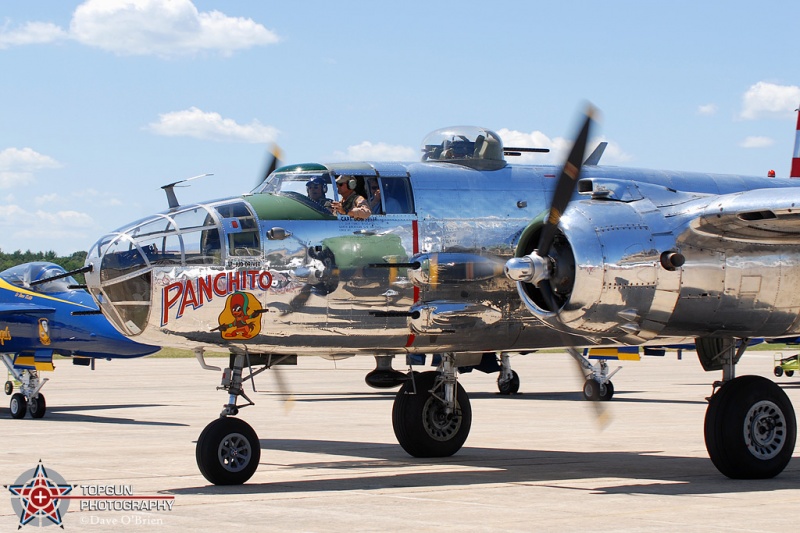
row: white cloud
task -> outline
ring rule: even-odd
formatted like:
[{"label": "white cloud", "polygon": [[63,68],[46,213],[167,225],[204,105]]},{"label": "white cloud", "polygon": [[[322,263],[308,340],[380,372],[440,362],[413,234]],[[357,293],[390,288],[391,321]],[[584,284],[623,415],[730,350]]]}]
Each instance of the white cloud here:
[{"label": "white cloud", "polygon": [[708,116],[716,114],[718,108],[716,104],[710,103],[711,104],[699,105],[697,112],[701,115]]},{"label": "white cloud", "polygon": [[761,136],[749,136],[739,143],[739,146],[743,148],[761,148],[769,146],[775,143],[772,138]]},{"label": "white cloud", "polygon": [[420,153],[415,149],[407,146],[397,145],[392,145],[382,142],[374,143],[365,141],[357,145],[349,146],[345,152],[335,152],[334,157],[336,160],[347,161],[409,161],[418,160]]},{"label": "white cloud", "polygon": [[39,153],[30,148],[8,148],[0,151],[0,189],[5,189],[13,187],[25,186],[35,182],[34,172],[38,170],[50,168],[58,168],[62,165],[53,158]]},{"label": "white cloud", "polygon": [[7,189],[15,187],[27,186],[35,182],[34,174],[26,172],[12,172],[0,170],[0,189]]},{"label": "white cloud", "polygon": [[70,210],[53,212],[37,210],[35,214],[36,219],[44,226],[52,228],[62,228],[66,229],[73,228],[87,228],[92,226],[94,221],[91,216],[86,213]]},{"label": "white cloud", "polygon": [[89,188],[81,190],[75,190],[71,192],[71,197],[80,200],[84,202],[88,202],[94,205],[117,206],[124,205],[122,201],[117,198],[114,193],[104,192],[99,191],[93,188]]},{"label": "white cloud", "polygon": [[16,148],[8,148],[0,151],[0,170],[24,170],[29,171],[47,168],[58,168],[62,165],[51,157],[41,154],[28,147],[20,149]]},{"label": "white cloud", "polygon": [[[52,212],[43,210],[29,211],[15,204],[0,206],[0,223],[4,236],[2,251],[9,252],[19,249],[48,250],[63,247],[66,243],[87,241],[90,237],[88,230],[94,226],[94,221],[91,216],[86,213],[70,210]],[[82,245],[76,244],[73,251],[81,249]],[[72,253],[62,249],[60,253]]]},{"label": "white cloud", "polygon": [[42,22],[28,22],[15,29],[9,30],[5,25],[0,31],[0,49],[16,46],[35,44],[45,44],[68,39],[69,35],[66,31],[54,24]]},{"label": "white cloud", "polygon": [[255,119],[250,124],[241,125],[231,119],[223,118],[219,113],[211,112],[205,112],[195,107],[189,109],[159,115],[159,121],[148,125],[149,130],[159,135],[170,136],[187,136],[205,140],[256,143],[266,143],[274,141],[278,133],[277,129],[262,124]]},{"label": "white cloud", "polygon": [[749,88],[743,96],[743,103],[740,115],[742,119],[750,120],[773,116],[791,116],[800,103],[800,86],[785,86],[764,82],[758,82]]},{"label": "white cloud", "polygon": [[38,206],[42,206],[47,204],[59,202],[58,201],[61,195],[54,193],[42,195],[34,198],[34,204]]},{"label": "white cloud", "polygon": [[154,55],[165,58],[196,54],[205,51],[215,51],[227,56],[238,50],[277,43],[280,39],[275,33],[248,18],[228,16],[219,11],[200,12],[190,0],[87,0],[75,9],[68,31],[48,22],[29,22],[10,30],[6,27],[0,28],[0,48],[38,43],[48,43],[68,39],[121,55]]}]

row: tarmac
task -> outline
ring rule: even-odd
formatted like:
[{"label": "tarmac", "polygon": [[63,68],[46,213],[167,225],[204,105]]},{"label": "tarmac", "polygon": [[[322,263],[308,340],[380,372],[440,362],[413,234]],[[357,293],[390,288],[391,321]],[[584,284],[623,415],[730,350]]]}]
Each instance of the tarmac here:
[{"label": "tarmac", "polygon": [[[759,531],[782,532],[796,529],[800,504],[800,463],[797,450],[787,469],[773,480],[733,481],[720,474],[708,458],[702,434],[706,400],[719,373],[704,373],[693,352],[684,352],[681,361],[674,352],[636,362],[610,362],[611,368],[624,367],[612,378],[616,391],[613,400],[603,404],[607,427],[601,429],[595,403],[582,400],[582,381],[570,357],[555,352],[512,357],[512,365],[522,379],[519,395],[498,396],[495,374],[469,373],[459,377],[471,400],[473,415],[471,434],[458,454],[445,459],[416,459],[407,455],[396,442],[390,419],[395,391],[370,390],[363,376],[375,366],[371,356],[335,361],[302,357],[297,367],[284,367],[280,375],[292,393],[278,392],[272,370],[258,376],[247,394],[257,403],[238,414],[255,428],[263,451],[258,471],[245,486],[210,486],[195,464],[195,441],[205,425],[217,417],[228,396],[217,387],[221,373],[202,370],[194,359],[151,359],[99,361],[94,371],[59,360],[43,391],[49,407],[44,419],[10,420],[7,403],[0,408],[0,430],[4,450],[0,458],[0,484],[12,486],[41,463],[51,480],[56,474],[73,487],[68,509],[61,516],[63,531],[306,531],[310,532],[475,531]],[[773,377],[773,351],[750,351],[742,358],[736,374],[760,374],[778,382],[795,404],[800,407],[800,377]],[[6,488],[0,502],[0,531],[17,531],[21,519],[12,506],[13,494]],[[21,529],[38,530],[34,521]]]}]

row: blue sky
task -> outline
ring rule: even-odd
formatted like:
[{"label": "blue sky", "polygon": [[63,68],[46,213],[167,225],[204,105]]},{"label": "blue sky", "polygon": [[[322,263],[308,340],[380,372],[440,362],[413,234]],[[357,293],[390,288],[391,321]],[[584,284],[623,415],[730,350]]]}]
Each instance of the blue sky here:
[{"label": "blue sky", "polygon": [[0,249],[69,252],[88,249],[99,236],[131,221],[168,208],[161,184],[205,173],[215,174],[176,191],[182,204],[235,195],[251,189],[263,167],[269,143],[279,144],[285,162],[417,159],[419,144],[427,132],[450,125],[473,124],[498,131],[507,144],[552,147],[553,154],[531,156],[530,161],[557,162],[570,137],[583,102],[590,101],[603,113],[595,138],[611,143],[602,162],[625,166],[765,175],[769,169],[788,176],[800,95],[800,73],[796,58],[795,2],[591,1],[406,1],[400,2],[120,0],[10,0],[0,6]]}]

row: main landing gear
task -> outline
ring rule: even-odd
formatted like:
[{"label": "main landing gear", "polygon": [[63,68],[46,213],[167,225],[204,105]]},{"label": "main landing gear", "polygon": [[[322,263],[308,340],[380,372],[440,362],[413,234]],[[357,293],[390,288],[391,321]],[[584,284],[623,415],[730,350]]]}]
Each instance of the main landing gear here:
[{"label": "main landing gear", "polygon": [[[469,434],[472,416],[469,399],[463,387],[457,383],[454,354],[443,354],[437,371],[408,373],[395,399],[392,415],[394,431],[401,446],[411,455],[417,457],[444,457],[453,455],[462,447]],[[281,360],[258,360],[264,367],[253,371],[248,354],[232,354],[230,366],[224,370],[220,389],[229,393],[229,401],[224,406],[219,418],[208,424],[199,437],[196,446],[196,459],[199,470],[208,481],[216,485],[232,485],[245,483],[256,472],[261,454],[259,439],[252,427],[242,420],[234,417],[241,408],[254,404],[243,391],[243,383],[275,364],[279,364]],[[201,350],[197,350],[196,355],[203,368],[215,370],[221,369],[206,365]],[[238,404],[239,397],[248,403]],[[243,378],[245,368],[250,372]]]},{"label": "main landing gear", "polygon": [[9,407],[11,418],[22,419],[29,412],[32,418],[38,419],[44,417],[46,410],[45,396],[39,391],[49,379],[40,379],[38,371],[34,369],[27,369],[19,370],[15,368],[13,362],[8,355],[2,354],[2,360],[8,370],[20,384],[19,392],[13,394],[13,384],[10,380],[5,383],[5,393],[11,396]]},{"label": "main landing gear", "polygon": [[411,375],[401,388],[395,399],[392,414],[393,428],[398,441],[405,451],[415,457],[445,457],[453,455],[462,447],[468,436],[471,424],[472,413],[468,395],[457,381],[454,354],[443,354],[439,370]]},{"label": "main landing gear", "polygon": [[698,353],[705,369],[721,368],[723,372],[723,381],[714,383],[714,389],[705,416],[705,436],[706,448],[713,463],[722,474],[735,479],[760,479],[771,478],[783,471],[793,454],[796,438],[796,418],[791,402],[783,390],[770,380],[759,376],[750,375],[735,377],[735,364],[748,345],[743,339],[738,350],[733,342],[728,340],[714,339],[712,343],[707,343],[705,348],[698,342]]}]

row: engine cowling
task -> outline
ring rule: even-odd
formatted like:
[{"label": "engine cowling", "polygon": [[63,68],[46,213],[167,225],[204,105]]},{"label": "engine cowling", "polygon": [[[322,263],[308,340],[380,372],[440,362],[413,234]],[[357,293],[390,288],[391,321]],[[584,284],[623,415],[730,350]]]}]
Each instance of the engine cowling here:
[{"label": "engine cowling", "polygon": [[[682,256],[676,248],[675,237],[657,210],[648,202],[579,202],[572,205],[562,217],[553,243],[546,257],[540,257],[534,248],[538,244],[542,222],[538,219],[523,233],[514,258],[506,263],[506,276],[517,282],[518,292],[529,311],[554,328],[591,337],[616,337],[632,343],[647,341],[659,334],[668,322],[680,294]],[[558,310],[551,310],[540,285],[543,279],[548,279]]]}]

